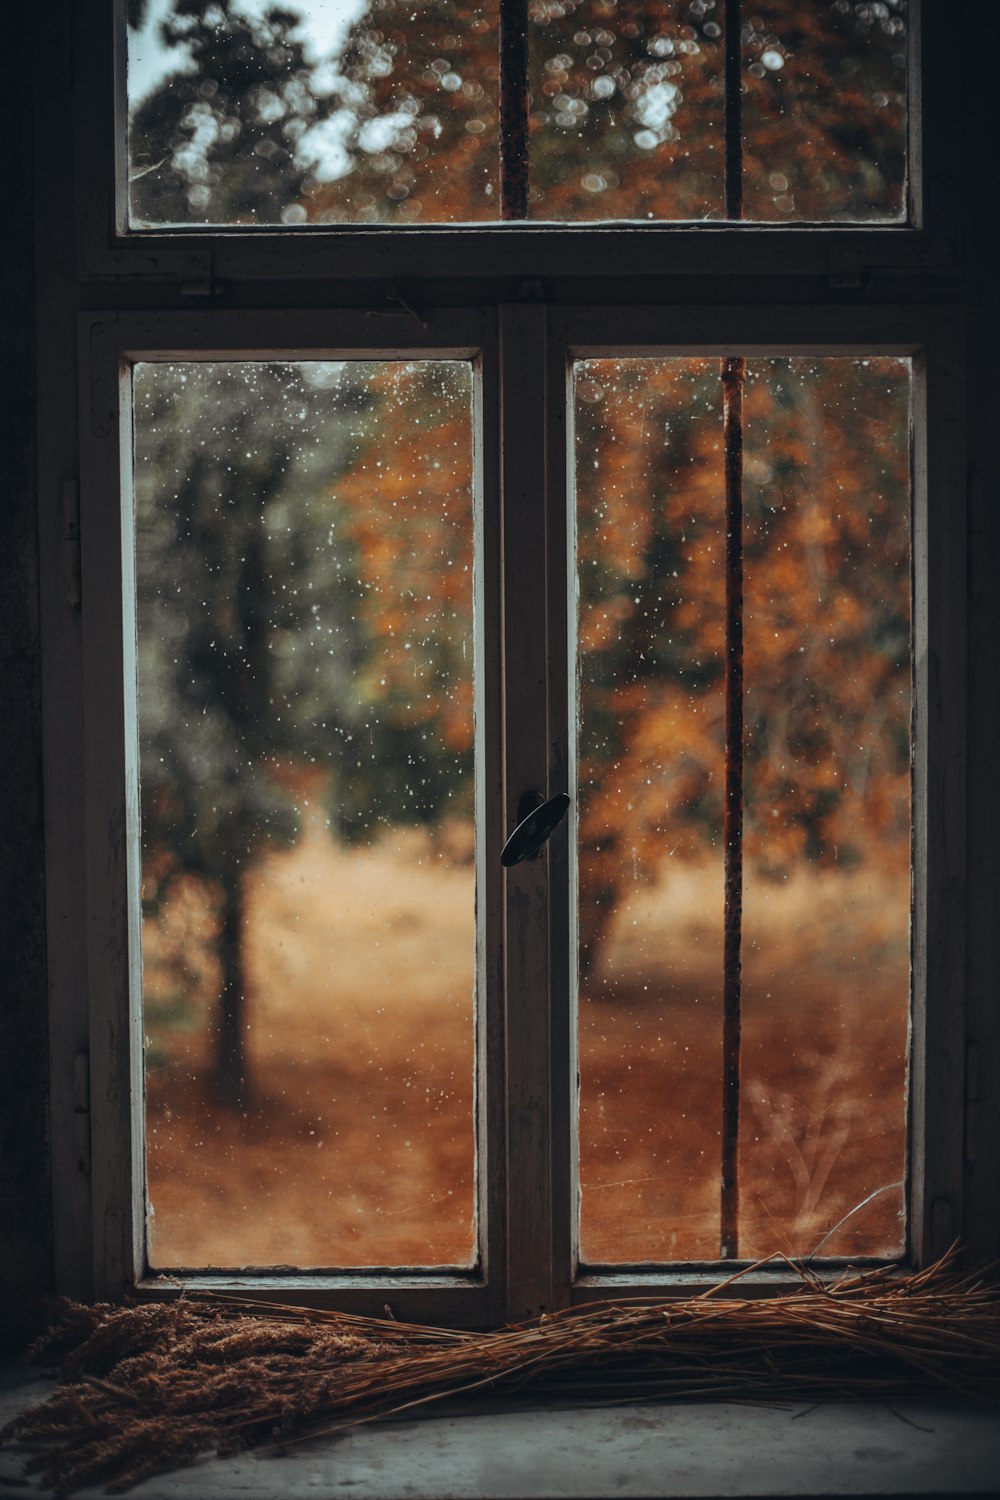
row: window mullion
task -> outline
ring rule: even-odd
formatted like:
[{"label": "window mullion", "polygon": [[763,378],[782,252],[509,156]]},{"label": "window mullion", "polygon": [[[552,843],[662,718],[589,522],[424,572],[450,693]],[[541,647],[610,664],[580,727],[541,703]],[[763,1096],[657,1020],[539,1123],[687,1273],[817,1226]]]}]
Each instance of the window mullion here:
[{"label": "window mullion", "polygon": [[[546,448],[546,309],[539,304],[501,307],[501,483],[504,607],[504,797],[506,833],[518,822],[521,797],[533,790],[549,796],[548,706],[545,452]],[[544,850],[539,858],[525,860],[506,872],[504,901],[507,1238],[507,1318],[516,1321],[552,1308],[554,1294],[552,1133],[548,857]]]}]

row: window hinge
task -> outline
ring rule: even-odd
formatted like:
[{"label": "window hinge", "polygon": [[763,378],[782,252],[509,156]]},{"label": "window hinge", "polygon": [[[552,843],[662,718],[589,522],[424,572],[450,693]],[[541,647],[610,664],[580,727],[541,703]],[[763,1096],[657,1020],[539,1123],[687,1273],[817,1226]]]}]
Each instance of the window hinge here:
[{"label": "window hinge", "polygon": [[975,598],[983,595],[986,590],[984,536],[986,528],[986,509],[984,491],[981,475],[977,472],[969,470],[967,478],[968,586],[970,596]]},{"label": "window hinge", "polygon": [[971,1164],[976,1161],[978,1150],[978,1108],[981,1087],[979,1050],[976,1042],[968,1041],[966,1047],[965,1086],[965,1112],[964,1133],[966,1162]]},{"label": "window hinge", "polygon": [[81,609],[81,599],[80,506],[78,481],[74,478],[63,481],[64,552],[66,600],[73,610]]}]

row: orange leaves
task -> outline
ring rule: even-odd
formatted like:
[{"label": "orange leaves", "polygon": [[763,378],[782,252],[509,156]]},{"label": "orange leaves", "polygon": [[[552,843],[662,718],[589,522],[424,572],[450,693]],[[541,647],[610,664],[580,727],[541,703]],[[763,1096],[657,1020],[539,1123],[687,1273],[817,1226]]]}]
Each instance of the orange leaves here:
[{"label": "orange leaves", "polygon": [[368,639],[367,659],[361,678],[363,694],[400,726],[433,725],[436,742],[451,752],[465,751],[471,746],[473,730],[472,649],[472,472],[470,374],[467,365],[423,363],[381,365],[370,382],[375,404],[369,430],[359,445],[357,459],[338,482],[334,496],[342,512],[342,529],[356,549],[361,615]]},{"label": "orange leaves", "polygon": [[[908,839],[908,370],[900,360],[748,360],[744,497],[747,857],[775,873],[801,861],[899,863]],[[578,409],[580,522],[584,885],[610,892],[628,849],[647,874],[667,856],[701,855],[720,836],[724,556],[718,365],[713,361],[591,361],[581,371]]]}]

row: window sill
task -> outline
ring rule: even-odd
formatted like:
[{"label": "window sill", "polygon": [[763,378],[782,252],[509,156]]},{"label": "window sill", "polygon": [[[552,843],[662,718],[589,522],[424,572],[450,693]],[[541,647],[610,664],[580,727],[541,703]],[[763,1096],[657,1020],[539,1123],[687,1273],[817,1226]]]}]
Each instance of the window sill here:
[{"label": "window sill", "polygon": [[[596,1500],[609,1495],[645,1500],[706,1500],[710,1497],[816,1497],[996,1495],[1000,1464],[1000,1425],[995,1408],[933,1402],[758,1406],[716,1402],[589,1408],[497,1400],[460,1411],[454,1407],[417,1421],[394,1421],[356,1429],[338,1440],[316,1439],[279,1457],[257,1452],[226,1459],[211,1458],[146,1482],[133,1491],[138,1500],[282,1500],[348,1491],[355,1500],[562,1500]],[[0,1426],[25,1404],[44,1398],[53,1385],[8,1365],[0,1368]],[[22,1454],[0,1450],[0,1495],[20,1478]],[[36,1482],[16,1493],[38,1492]]]}]

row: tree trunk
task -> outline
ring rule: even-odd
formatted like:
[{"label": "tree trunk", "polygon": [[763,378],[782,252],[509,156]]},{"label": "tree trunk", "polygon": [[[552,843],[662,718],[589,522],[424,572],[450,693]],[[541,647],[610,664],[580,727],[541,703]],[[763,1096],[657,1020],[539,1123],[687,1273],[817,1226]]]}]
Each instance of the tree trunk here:
[{"label": "tree trunk", "polygon": [[242,876],[234,871],[225,881],[219,933],[219,953],[222,972],[222,985],[219,1004],[216,1061],[216,1081],[219,1100],[228,1108],[245,1110],[249,1100],[246,1052],[246,1002],[243,945],[244,896]]}]

